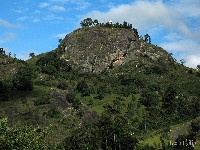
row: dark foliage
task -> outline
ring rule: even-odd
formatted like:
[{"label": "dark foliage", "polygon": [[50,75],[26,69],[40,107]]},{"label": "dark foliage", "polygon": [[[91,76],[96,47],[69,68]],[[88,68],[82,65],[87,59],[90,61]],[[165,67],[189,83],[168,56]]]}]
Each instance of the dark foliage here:
[{"label": "dark foliage", "polygon": [[51,103],[50,102],[48,98],[49,97],[42,97],[40,98],[39,98],[35,100],[34,101],[34,105],[37,106],[47,104]]},{"label": "dark foliage", "polygon": [[30,67],[32,66],[26,65],[24,66],[23,66],[20,68],[18,70],[14,77],[12,83],[13,81],[13,88],[16,88],[17,90],[24,91],[31,91],[33,88],[33,69]]},{"label": "dark foliage", "polygon": [[76,88],[78,92],[79,92],[84,96],[88,96],[89,94],[89,89],[87,83],[83,80],[79,82],[78,83]]},{"label": "dark foliage", "polygon": [[9,95],[10,91],[9,93],[10,90],[8,86],[4,83],[1,81],[0,82],[0,101],[8,100],[9,96]]}]

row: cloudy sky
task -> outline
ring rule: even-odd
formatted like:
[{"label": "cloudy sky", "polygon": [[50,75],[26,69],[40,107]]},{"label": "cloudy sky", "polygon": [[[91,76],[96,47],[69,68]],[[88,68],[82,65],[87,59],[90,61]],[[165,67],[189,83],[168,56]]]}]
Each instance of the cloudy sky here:
[{"label": "cloudy sky", "polygon": [[139,35],[143,35],[147,33],[151,36],[152,43],[160,46],[169,52],[172,53],[177,60],[184,59],[186,60],[186,66],[195,68],[200,62],[200,0],[116,0],[55,0],[18,0],[20,1],[12,0],[2,0],[0,8],[0,47],[3,47],[7,53],[11,51],[12,55],[16,54],[17,58],[23,59],[27,59],[30,52],[37,54],[43,53],[55,49],[58,44],[58,39],[62,38],[67,34],[80,27],[80,21],[86,17],[90,17],[94,19],[97,19],[101,22],[106,22],[110,20],[121,23],[125,21],[132,23],[134,28],[138,29]]}]

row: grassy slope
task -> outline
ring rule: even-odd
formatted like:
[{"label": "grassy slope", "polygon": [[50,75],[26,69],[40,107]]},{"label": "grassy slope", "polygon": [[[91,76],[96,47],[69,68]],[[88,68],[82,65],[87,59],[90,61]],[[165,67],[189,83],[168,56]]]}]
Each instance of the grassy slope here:
[{"label": "grassy slope", "polygon": [[[72,126],[74,129],[79,126],[80,121],[73,110],[73,109],[69,111],[70,106],[66,107],[68,108],[63,108],[64,102],[63,104],[61,99],[59,102],[53,98],[54,95],[50,96],[52,98],[49,99],[50,103],[48,104],[43,104],[36,106],[35,107],[34,102],[41,98],[49,96],[49,90],[50,91],[54,92],[51,87],[47,86],[34,86],[34,90],[29,92],[13,92],[12,95],[8,101],[0,101],[0,118],[8,117],[9,119],[9,124],[14,127],[19,127],[23,125],[30,125],[37,126],[38,124],[41,126],[51,126],[52,132],[49,136],[50,140],[47,142],[51,142],[49,144],[57,143],[59,142],[67,135],[71,132]],[[54,114],[53,113],[53,116],[44,115],[51,111],[52,109],[62,113]],[[62,95],[65,91],[59,90],[59,94]],[[71,112],[69,116],[65,117],[69,112]]]},{"label": "grassy slope", "polygon": [[[163,131],[162,130],[158,130],[150,132],[146,134],[146,138],[140,141],[139,143],[142,145],[147,145],[155,147],[157,149],[161,149],[162,147],[161,140],[160,142],[160,138],[161,136],[164,140],[166,145],[170,144],[170,140],[172,144],[175,140],[176,139],[171,136],[172,134],[172,132],[176,132],[183,128],[186,129],[181,132],[180,131],[180,135],[185,134],[187,134],[190,129],[190,126],[187,125],[190,125],[192,121],[191,119],[190,121],[188,121],[184,123],[178,124],[171,126],[170,127],[170,131],[166,133],[168,134],[163,134]],[[200,148],[200,142],[198,141],[194,146],[194,150],[199,150]],[[186,125],[187,126],[189,127],[187,128],[185,128]],[[200,135],[200,134],[198,134],[198,138]]]}]

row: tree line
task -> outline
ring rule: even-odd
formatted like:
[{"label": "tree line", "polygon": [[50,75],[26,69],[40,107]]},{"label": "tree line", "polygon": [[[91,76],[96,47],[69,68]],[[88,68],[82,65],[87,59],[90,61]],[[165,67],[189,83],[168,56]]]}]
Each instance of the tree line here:
[{"label": "tree line", "polygon": [[115,24],[111,22],[104,23],[100,23],[97,19],[94,20],[90,18],[87,18],[85,19],[80,22],[82,28],[83,26],[83,28],[86,27],[96,26],[103,27],[111,28],[112,27],[117,28],[121,28],[132,29],[138,38],[139,38],[138,32],[137,29],[133,28],[132,24],[129,23],[125,21],[122,23],[118,23],[120,22],[115,23]]}]

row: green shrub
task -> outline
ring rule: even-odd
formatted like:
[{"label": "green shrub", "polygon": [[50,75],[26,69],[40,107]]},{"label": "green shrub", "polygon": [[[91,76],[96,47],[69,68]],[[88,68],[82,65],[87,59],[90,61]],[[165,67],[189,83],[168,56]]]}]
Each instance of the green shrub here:
[{"label": "green shrub", "polygon": [[89,89],[87,83],[83,80],[79,82],[78,82],[76,90],[77,88],[78,92],[79,92],[83,95],[81,96],[88,96],[90,94]]},{"label": "green shrub", "polygon": [[48,104],[50,103],[49,99],[46,97],[42,97],[40,98],[39,98],[35,100],[34,101],[34,105],[37,106],[41,105]]},{"label": "green shrub", "polygon": [[60,114],[60,113],[56,108],[51,108],[47,113],[46,111],[45,115],[51,118],[59,118]]},{"label": "green shrub", "polygon": [[26,66],[22,66],[21,69],[20,67],[14,77],[12,83],[13,81],[13,87],[17,89],[17,90],[24,91],[31,91],[33,88],[33,78],[34,74],[33,73],[33,68],[32,70],[31,66],[25,65]]},{"label": "green shrub", "polygon": [[33,128],[29,126],[26,126],[18,128],[10,128],[7,123],[9,121],[5,118],[0,120],[0,149],[3,150],[22,150],[20,149],[27,150],[37,150],[41,149],[43,150],[48,149],[47,143],[44,140],[49,130],[48,128],[44,129],[40,128],[41,127]]},{"label": "green shrub", "polygon": [[64,90],[66,90],[70,87],[69,86],[67,82],[62,80],[63,81],[59,81],[58,85],[57,83],[57,88]]},{"label": "green shrub", "polygon": [[0,101],[3,100],[8,100],[9,96],[9,90],[8,86],[6,86],[1,80],[0,83]]}]

